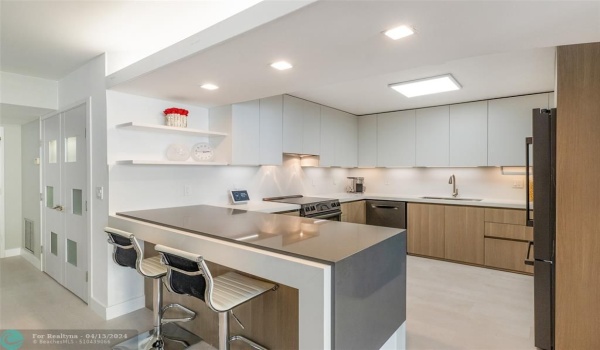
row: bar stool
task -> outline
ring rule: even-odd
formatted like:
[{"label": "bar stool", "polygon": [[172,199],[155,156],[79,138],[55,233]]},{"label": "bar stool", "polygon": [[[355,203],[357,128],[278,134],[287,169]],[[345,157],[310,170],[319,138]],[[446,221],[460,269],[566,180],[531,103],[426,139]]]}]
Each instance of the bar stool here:
[{"label": "bar stool", "polygon": [[[179,304],[170,304],[164,307],[162,306],[163,300],[162,278],[167,274],[167,268],[161,262],[161,258],[159,255],[149,258],[143,258],[143,254],[139,243],[135,236],[128,232],[113,228],[105,227],[105,232],[109,235],[108,242],[114,246],[113,257],[114,262],[118,265],[135,269],[142,275],[147,278],[153,279],[153,331],[149,332],[147,338],[137,339],[136,344],[131,344],[137,349],[164,349],[163,329],[163,325],[174,322],[186,322],[194,319],[196,315],[195,312]],[[184,332],[179,332],[181,339],[172,339],[188,346],[192,344],[185,340],[191,340],[194,342],[201,340],[196,336],[182,330]],[[172,308],[181,310],[186,314],[185,317],[177,318],[165,318],[164,314],[167,310]],[[127,348],[119,345],[119,349]]]},{"label": "bar stool", "polygon": [[209,308],[218,313],[219,317],[219,350],[229,350],[231,341],[241,340],[256,349],[267,350],[265,347],[241,335],[229,336],[229,313],[244,328],[241,322],[233,312],[234,308],[269,291],[278,289],[278,285],[247,277],[234,272],[229,272],[213,278],[202,256],[195,254],[160,245],[156,245],[155,249],[162,255],[162,263],[166,265],[167,269],[166,285],[171,292],[189,295],[205,302]]}]

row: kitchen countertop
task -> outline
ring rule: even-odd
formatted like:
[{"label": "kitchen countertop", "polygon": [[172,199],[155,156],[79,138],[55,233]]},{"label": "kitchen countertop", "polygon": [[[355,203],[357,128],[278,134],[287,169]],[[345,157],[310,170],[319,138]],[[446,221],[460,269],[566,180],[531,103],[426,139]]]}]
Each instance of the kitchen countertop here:
[{"label": "kitchen countertop", "polygon": [[[358,194],[352,193],[333,193],[331,194],[311,194],[306,196],[334,199],[338,199],[342,203],[363,200],[389,200],[419,203],[441,204],[448,205],[473,206],[514,209],[525,209],[525,204],[521,201],[493,199],[484,199],[481,201],[468,201],[446,200],[424,199],[419,196],[373,193]],[[244,210],[267,213],[277,213],[297,210],[301,209],[299,205],[258,200],[252,200],[245,204],[238,205],[215,203],[209,203],[212,205],[227,208]]]},{"label": "kitchen countertop", "polygon": [[[315,197],[330,198],[335,198],[339,200],[343,203],[352,201],[372,199],[375,200],[390,200],[410,202],[451,205],[470,206],[493,207],[498,208],[521,209],[525,209],[525,205],[524,201],[505,200],[493,199],[487,199],[483,198],[482,201],[468,201],[454,200],[432,199],[423,199],[422,196],[396,195],[373,193],[358,194],[354,193],[335,193],[333,194],[326,194],[310,195]],[[475,196],[469,196],[466,198],[478,198]]]},{"label": "kitchen countertop", "polygon": [[205,205],[155,209],[118,213],[116,215],[201,235],[220,239],[328,264],[333,264],[386,240],[404,231],[404,230],[323,220],[318,220],[282,215],[273,215],[264,213]]}]

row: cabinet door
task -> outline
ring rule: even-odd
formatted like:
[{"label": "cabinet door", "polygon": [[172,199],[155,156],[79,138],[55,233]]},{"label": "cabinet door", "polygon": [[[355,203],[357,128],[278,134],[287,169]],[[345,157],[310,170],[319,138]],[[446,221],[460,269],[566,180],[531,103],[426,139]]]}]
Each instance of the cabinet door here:
[{"label": "cabinet door", "polygon": [[302,154],[303,148],[303,119],[304,101],[295,97],[287,95],[283,95],[283,153],[291,153]]},{"label": "cabinet door", "polygon": [[340,134],[339,142],[336,145],[336,162],[338,166],[349,168],[357,166],[357,147],[358,149],[357,140],[357,117],[351,114],[343,112],[340,112],[339,126]]},{"label": "cabinet door", "polygon": [[337,144],[341,141],[339,140],[340,134],[339,121],[341,112],[332,108],[324,106],[321,106],[320,139],[321,150],[319,160],[319,166],[326,167],[338,165],[336,161],[336,153]]},{"label": "cabinet door", "polygon": [[443,205],[437,205],[409,203],[407,211],[408,213],[407,217],[408,253],[443,258],[445,257],[445,245],[444,222],[445,218],[444,211],[445,209]]},{"label": "cabinet door", "polygon": [[416,110],[416,166],[449,166],[449,106],[436,107],[420,109]]},{"label": "cabinet door", "polygon": [[525,138],[532,136],[532,109],[537,108],[548,108],[548,94],[531,95],[491,100],[488,103],[488,166],[525,166]]},{"label": "cabinet door", "polygon": [[459,206],[446,206],[444,210],[445,212],[445,258],[447,259],[477,264],[484,264],[484,208],[479,208]]},{"label": "cabinet door", "polygon": [[415,109],[409,111],[405,111],[386,113],[377,115],[377,167],[411,166],[415,166]]},{"label": "cabinet door", "polygon": [[488,132],[487,123],[487,101],[480,101],[478,102],[450,105],[450,166],[487,166],[487,143]]},{"label": "cabinet door", "polygon": [[282,165],[282,141],[283,103],[283,97],[279,95],[271,97],[260,99],[260,156],[259,163],[262,165]]},{"label": "cabinet door", "polygon": [[[527,256],[528,242],[523,242],[510,240],[491,238],[485,238],[485,265],[498,268],[529,273],[533,273],[533,266],[523,264]],[[533,256],[533,250],[530,255]]]},{"label": "cabinet door", "polygon": [[358,121],[358,167],[377,167],[377,114],[367,115],[357,117]]},{"label": "cabinet door", "polygon": [[341,204],[342,216],[342,222],[348,222],[358,224],[366,224],[366,205],[364,199],[363,201],[359,201],[343,203]]},{"label": "cabinet door", "polygon": [[232,141],[232,148],[231,165],[258,165],[260,162],[259,158],[260,150],[260,115],[259,100],[245,102],[232,105],[232,133],[231,137]]},{"label": "cabinet door", "polygon": [[320,117],[320,107],[318,104],[311,102],[302,100],[303,104],[303,143],[302,152],[303,154],[318,155],[320,154],[320,132],[321,128]]}]

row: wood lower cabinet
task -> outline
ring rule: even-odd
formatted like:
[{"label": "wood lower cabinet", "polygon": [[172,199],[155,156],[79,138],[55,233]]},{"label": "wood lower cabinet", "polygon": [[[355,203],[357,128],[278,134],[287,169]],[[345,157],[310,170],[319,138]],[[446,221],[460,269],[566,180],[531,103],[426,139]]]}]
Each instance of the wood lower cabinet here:
[{"label": "wood lower cabinet", "polygon": [[358,224],[366,224],[366,204],[364,200],[357,201],[351,202],[341,203],[341,208],[342,212],[341,221],[344,222],[348,222]]},{"label": "wood lower cabinet", "polygon": [[457,205],[445,205],[414,203],[408,203],[407,216],[408,253],[432,257],[514,271],[528,273],[533,273],[533,267],[525,264],[529,242],[533,240],[533,232],[531,227],[525,226],[525,211],[517,209],[504,209],[473,207]]},{"label": "wood lower cabinet", "polygon": [[407,213],[408,253],[443,258],[445,257],[445,244],[444,223],[445,217],[444,212],[446,208],[442,205],[438,205],[414,203],[408,203]]},{"label": "wood lower cabinet", "polygon": [[[533,273],[533,266],[527,265],[523,262],[527,259],[527,254],[529,241],[533,241],[533,228],[525,226],[525,210],[495,209],[485,208],[485,265],[487,266],[521,272]],[[533,260],[533,248],[530,257]]]},{"label": "wood lower cabinet", "polygon": [[445,258],[447,259],[482,265],[484,264],[484,208],[456,206],[445,206],[445,218],[444,222],[445,244]]},{"label": "wood lower cabinet", "polygon": [[[533,266],[525,265],[524,261],[527,254],[528,246],[528,242],[512,240],[492,238],[485,237],[485,265],[492,267],[529,273],[533,273]],[[531,254],[533,254],[533,250],[532,248]]]}]

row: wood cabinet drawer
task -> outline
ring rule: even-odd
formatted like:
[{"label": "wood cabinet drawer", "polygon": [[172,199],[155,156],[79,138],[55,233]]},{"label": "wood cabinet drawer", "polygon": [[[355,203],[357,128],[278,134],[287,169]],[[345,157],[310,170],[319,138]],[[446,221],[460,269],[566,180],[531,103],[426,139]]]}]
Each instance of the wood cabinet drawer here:
[{"label": "wood cabinet drawer", "polygon": [[518,225],[526,225],[526,211],[517,209],[507,209],[485,208],[485,221],[488,222],[502,223]]},{"label": "wood cabinet drawer", "polygon": [[[485,238],[485,265],[487,266],[523,272],[533,273],[533,266],[525,265],[524,262],[527,256],[528,243],[510,240],[491,238]],[[533,248],[530,255],[533,256]]]},{"label": "wood cabinet drawer", "polygon": [[528,241],[533,241],[533,229],[534,228],[520,225],[497,223],[485,222],[485,237],[493,237],[510,239]]}]

